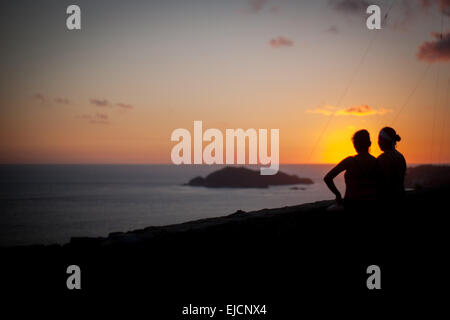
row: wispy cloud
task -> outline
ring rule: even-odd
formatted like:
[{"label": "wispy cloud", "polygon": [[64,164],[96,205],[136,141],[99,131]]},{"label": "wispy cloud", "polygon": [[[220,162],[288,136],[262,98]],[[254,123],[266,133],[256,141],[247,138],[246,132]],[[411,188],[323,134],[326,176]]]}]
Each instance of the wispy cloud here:
[{"label": "wispy cloud", "polygon": [[442,61],[450,61],[450,32],[444,34],[436,33],[432,33],[432,37],[436,40],[432,41],[426,41],[419,46],[418,51],[416,55],[418,59],[426,62],[431,63]]},{"label": "wispy cloud", "polygon": [[274,38],[269,41],[269,45],[273,48],[290,47],[294,45],[294,43],[291,39],[281,36],[276,37],[278,38]]},{"label": "wispy cloud", "polygon": [[90,103],[98,107],[114,107],[116,106],[120,108],[121,109],[126,110],[133,109],[134,107],[134,105],[127,103],[122,102],[114,103],[110,102],[106,99],[89,99]]},{"label": "wispy cloud", "polygon": [[36,93],[33,95],[33,99],[37,100],[38,102],[43,103],[47,101],[46,97],[42,94],[40,93]]},{"label": "wispy cloud", "polygon": [[440,11],[445,14],[445,15],[450,16],[450,0],[440,0]]},{"label": "wispy cloud", "polygon": [[106,120],[108,119],[108,115],[106,114],[100,113],[96,113],[95,117],[102,120]]},{"label": "wispy cloud", "polygon": [[392,110],[384,108],[375,109],[367,105],[363,105],[355,106],[343,109],[337,109],[337,107],[329,105],[318,107],[314,109],[310,109],[306,110],[306,113],[317,114],[321,114],[327,116],[335,115],[340,116],[364,116],[379,115],[383,115],[393,111]]},{"label": "wispy cloud", "polygon": [[85,120],[89,123],[92,124],[110,124],[108,115],[103,113],[97,113],[93,115],[88,114],[84,114],[77,117],[78,118]]},{"label": "wispy cloud", "polygon": [[[390,23],[393,28],[397,30],[406,30],[412,22],[423,18],[423,15],[428,13],[430,8],[436,8],[441,13],[450,16],[450,0],[401,0],[403,1],[398,1],[398,3],[400,14],[395,20]],[[392,16],[387,19],[391,21]]]},{"label": "wispy cloud", "polygon": [[434,5],[438,5],[439,7],[439,11],[444,14],[450,16],[450,0],[420,0],[421,2],[422,8],[424,8],[426,9]]},{"label": "wispy cloud", "polygon": [[356,106],[337,111],[336,115],[349,115],[360,116],[379,115],[383,115],[387,113],[392,112],[392,110],[384,108],[374,109],[367,105],[359,105],[361,106]]},{"label": "wispy cloud", "polygon": [[336,110],[335,110],[336,108],[332,106],[328,105],[324,105],[324,106],[317,107],[313,109],[308,109],[307,108],[306,113],[316,114],[320,114],[328,116],[333,114]]},{"label": "wispy cloud", "polygon": [[339,30],[337,26],[333,25],[334,26],[330,26],[328,29],[324,30],[329,33],[336,34],[340,33],[339,32]]},{"label": "wispy cloud", "polygon": [[70,100],[66,98],[65,98],[58,97],[54,99],[55,102],[59,104],[70,104]]},{"label": "wispy cloud", "polygon": [[256,13],[260,12],[262,8],[266,5],[267,1],[268,0],[248,0],[248,7],[244,9],[243,10],[244,13]]},{"label": "wispy cloud", "polygon": [[117,103],[116,105],[121,108],[124,109],[130,109],[134,108],[134,106],[130,104],[122,103]]},{"label": "wispy cloud", "polygon": [[105,107],[109,106],[109,104],[108,100],[104,99],[89,99],[90,103],[96,106],[101,107]]}]

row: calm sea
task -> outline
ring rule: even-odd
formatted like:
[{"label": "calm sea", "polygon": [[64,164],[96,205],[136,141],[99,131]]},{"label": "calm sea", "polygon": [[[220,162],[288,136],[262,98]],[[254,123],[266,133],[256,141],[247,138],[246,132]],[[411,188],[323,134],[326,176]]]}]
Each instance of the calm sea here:
[{"label": "calm sea", "polygon": [[[322,181],[322,177],[331,166],[325,165],[284,165],[279,169],[285,172],[313,179],[315,184],[307,186],[298,185],[305,190],[294,190],[289,186],[271,187],[267,189],[211,189],[200,187],[191,187],[181,185],[196,176],[204,176],[223,166],[129,165],[1,165],[0,170],[0,246],[37,244],[66,243],[74,236],[107,236],[109,232],[126,231],[140,228],[184,222],[196,219],[226,215],[240,209],[245,211],[286,206],[334,198]],[[342,176],[337,184],[344,192]]]}]

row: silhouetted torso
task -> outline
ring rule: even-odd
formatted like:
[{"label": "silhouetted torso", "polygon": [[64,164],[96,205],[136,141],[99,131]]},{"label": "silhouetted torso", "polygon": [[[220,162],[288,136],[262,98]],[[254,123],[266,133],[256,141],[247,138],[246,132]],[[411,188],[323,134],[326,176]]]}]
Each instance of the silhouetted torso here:
[{"label": "silhouetted torso", "polygon": [[346,190],[344,198],[345,202],[375,200],[376,196],[376,158],[369,154],[358,155],[346,158],[345,163],[346,171],[344,175],[346,186]]},{"label": "silhouetted torso", "polygon": [[404,185],[404,181],[406,170],[406,161],[403,155],[399,152],[395,150],[391,150],[383,153],[377,159],[377,198],[382,201],[397,201],[403,199],[405,194]]}]

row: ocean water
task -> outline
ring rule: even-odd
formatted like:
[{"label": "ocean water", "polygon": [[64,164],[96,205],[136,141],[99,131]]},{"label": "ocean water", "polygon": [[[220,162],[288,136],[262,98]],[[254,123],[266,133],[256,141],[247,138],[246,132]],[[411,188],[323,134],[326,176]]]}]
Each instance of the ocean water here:
[{"label": "ocean water", "polygon": [[[197,219],[227,215],[240,209],[246,211],[286,206],[334,198],[322,181],[322,177],[332,167],[328,165],[285,165],[280,168],[284,172],[313,179],[314,185],[299,185],[303,190],[294,190],[289,186],[278,186],[265,189],[232,189],[228,188],[212,189],[182,185],[195,176],[204,176],[222,167],[201,165],[184,166],[166,165],[0,165],[0,246],[39,244],[66,243],[73,237],[88,236],[92,237],[107,236],[110,232],[125,231],[152,226],[157,226],[183,222]],[[341,175],[337,180],[338,187],[343,191],[343,179]]]}]

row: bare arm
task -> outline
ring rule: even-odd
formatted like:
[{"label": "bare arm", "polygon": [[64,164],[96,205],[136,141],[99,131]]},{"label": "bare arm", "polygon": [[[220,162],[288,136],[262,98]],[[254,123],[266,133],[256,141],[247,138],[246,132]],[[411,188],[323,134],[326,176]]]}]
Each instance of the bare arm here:
[{"label": "bare arm", "polygon": [[348,158],[342,161],[327,173],[324,178],[324,181],[332,193],[336,196],[336,200],[338,204],[342,204],[342,197],[334,182],[334,178],[340,174],[341,172],[346,170]]}]

